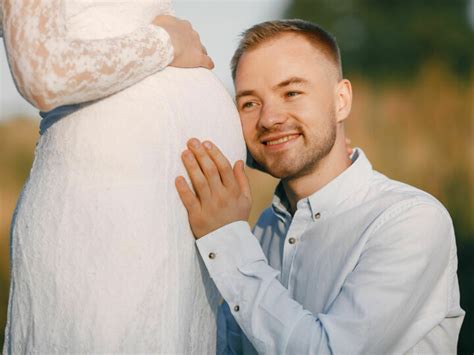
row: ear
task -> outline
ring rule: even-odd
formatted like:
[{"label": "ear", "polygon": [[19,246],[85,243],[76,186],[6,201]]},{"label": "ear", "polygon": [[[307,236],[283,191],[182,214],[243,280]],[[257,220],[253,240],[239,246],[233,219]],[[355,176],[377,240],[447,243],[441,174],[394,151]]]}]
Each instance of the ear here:
[{"label": "ear", "polygon": [[350,81],[346,79],[341,79],[336,87],[336,118],[338,123],[343,122],[349,115],[351,111],[352,101],[352,89]]}]

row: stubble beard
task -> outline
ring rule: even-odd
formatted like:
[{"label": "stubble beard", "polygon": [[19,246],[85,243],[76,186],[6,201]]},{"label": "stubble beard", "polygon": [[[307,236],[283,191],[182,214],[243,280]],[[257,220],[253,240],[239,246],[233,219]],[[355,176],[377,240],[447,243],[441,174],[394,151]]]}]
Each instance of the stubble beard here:
[{"label": "stubble beard", "polygon": [[335,144],[337,132],[337,127],[335,120],[331,120],[324,131],[317,135],[308,138],[304,135],[301,136],[305,149],[301,152],[297,152],[287,156],[282,156],[281,159],[275,158],[272,163],[268,163],[261,157],[256,156],[252,154],[257,163],[263,168],[262,170],[276,178],[287,181],[299,178],[317,171],[321,161],[330,153]]}]

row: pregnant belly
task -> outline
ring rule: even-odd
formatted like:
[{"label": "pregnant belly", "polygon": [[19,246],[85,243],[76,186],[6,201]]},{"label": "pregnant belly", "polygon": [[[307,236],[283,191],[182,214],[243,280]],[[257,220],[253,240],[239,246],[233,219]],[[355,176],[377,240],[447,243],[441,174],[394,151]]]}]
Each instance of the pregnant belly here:
[{"label": "pregnant belly", "polygon": [[[20,202],[13,230],[14,249],[13,261],[17,284],[30,289],[25,290],[18,288],[17,294],[35,294],[34,305],[38,339],[45,339],[51,334],[60,334],[81,352],[87,352],[91,349],[113,352],[118,349],[142,352],[167,353],[212,353],[215,342],[215,317],[218,295],[198,258],[185,211],[175,190],[174,178],[184,172],[180,156],[190,136],[214,141],[231,161],[245,158],[245,150],[238,115],[231,99],[221,83],[208,70],[167,68],[126,90],[82,108],[54,124],[40,137],[30,178]],[[31,276],[31,281],[23,282],[21,278]],[[69,329],[62,330],[64,324],[70,325]],[[202,329],[209,330],[203,336]],[[124,347],[109,347],[116,344]]]},{"label": "pregnant belly", "polygon": [[99,175],[102,179],[108,176],[111,179],[143,179],[149,177],[156,178],[156,174],[170,174],[174,176],[185,173],[180,160],[181,151],[185,149],[187,140],[192,137],[211,140],[217,144],[232,162],[245,157],[245,147],[237,111],[231,98],[221,83],[212,72],[204,69],[181,69],[170,67],[123,91],[92,104],[66,117],[51,127],[40,140],[39,152],[42,144],[48,145],[47,152],[57,151],[57,167],[75,168],[77,176],[84,182],[84,175],[93,180]]}]

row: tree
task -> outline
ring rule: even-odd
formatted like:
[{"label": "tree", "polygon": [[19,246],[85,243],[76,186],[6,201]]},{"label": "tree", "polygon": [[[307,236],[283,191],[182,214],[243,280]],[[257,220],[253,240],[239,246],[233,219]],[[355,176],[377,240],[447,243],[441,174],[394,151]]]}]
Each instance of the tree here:
[{"label": "tree", "polygon": [[439,61],[461,76],[466,77],[473,70],[474,47],[474,19],[469,20],[469,13],[474,12],[474,3],[469,0],[408,0],[294,0],[288,8],[286,17],[305,19],[319,24],[330,32],[336,37],[341,48],[344,69],[350,72],[358,72],[374,77],[382,76],[386,77],[401,76],[408,77],[415,72],[427,61]]}]

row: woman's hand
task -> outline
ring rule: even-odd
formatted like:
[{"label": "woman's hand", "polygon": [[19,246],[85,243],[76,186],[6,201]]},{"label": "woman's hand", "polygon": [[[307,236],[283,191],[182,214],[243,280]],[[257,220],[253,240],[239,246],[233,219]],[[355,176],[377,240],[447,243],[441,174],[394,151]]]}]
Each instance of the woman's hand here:
[{"label": "woman's hand", "polygon": [[170,65],[171,66],[184,68],[203,67],[209,69],[215,68],[212,60],[207,54],[205,47],[201,43],[199,35],[192,27],[191,23],[188,21],[179,19],[175,17],[167,15],[160,15],[153,20],[153,24],[166,30],[170,37],[173,45],[174,53],[174,58]]}]

